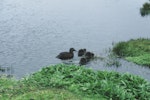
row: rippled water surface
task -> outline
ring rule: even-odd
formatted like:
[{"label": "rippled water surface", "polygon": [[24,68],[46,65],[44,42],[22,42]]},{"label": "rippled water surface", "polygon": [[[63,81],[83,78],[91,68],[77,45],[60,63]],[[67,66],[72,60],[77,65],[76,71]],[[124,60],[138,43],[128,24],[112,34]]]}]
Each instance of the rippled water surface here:
[{"label": "rippled water surface", "polygon": [[[40,69],[44,66],[60,63],[63,61],[55,58],[58,53],[64,51],[68,51],[70,47],[74,47],[75,49],[86,48],[90,51],[93,51],[97,56],[104,55],[106,49],[112,46],[112,42],[125,41],[127,40],[141,37],[146,38],[150,38],[150,16],[146,17],[140,17],[139,9],[146,0],[0,0],[0,65],[4,67],[13,67],[13,73],[18,79],[24,76],[34,72]],[[134,74],[139,75],[149,80],[150,70],[149,68],[141,67],[131,63],[121,60],[122,66],[118,68],[112,67],[103,67],[102,61],[95,61],[86,66],[96,69],[107,70],[113,70],[118,71],[122,73],[127,72]],[[73,62],[78,63],[79,58],[75,57]]]}]

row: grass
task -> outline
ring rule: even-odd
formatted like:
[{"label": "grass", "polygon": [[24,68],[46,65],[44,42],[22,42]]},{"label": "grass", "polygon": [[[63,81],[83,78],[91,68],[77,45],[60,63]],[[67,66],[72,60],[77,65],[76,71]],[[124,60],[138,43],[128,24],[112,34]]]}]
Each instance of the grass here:
[{"label": "grass", "polygon": [[4,76],[0,77],[0,100],[9,100],[7,98],[12,94],[9,94],[13,88],[13,87],[17,82],[13,79],[9,79]]},{"label": "grass", "polygon": [[[78,95],[76,95],[66,90],[62,89],[58,89],[52,88],[54,89],[50,88],[52,89],[43,90],[39,90],[26,93],[22,95],[16,96],[18,97],[11,99],[14,100],[81,100],[82,97],[82,100],[89,100],[93,99],[93,98],[89,97],[82,96]],[[99,98],[95,98],[94,96],[94,99],[94,100],[99,100]],[[103,98],[102,100],[104,100]]]},{"label": "grass", "polygon": [[142,55],[135,57],[126,57],[126,60],[131,61],[137,64],[142,65],[149,66],[150,68],[150,54],[144,54],[146,55]]},{"label": "grass", "polygon": [[140,65],[149,66],[150,68],[150,39],[146,39],[141,38],[137,39],[133,39],[126,42],[120,42],[116,44],[113,48],[113,52],[120,57],[124,57],[126,60],[131,61]]},{"label": "grass", "polygon": [[[18,81],[10,80],[4,78],[0,79],[1,86],[0,91],[0,100],[42,100],[40,99],[47,100],[109,100],[141,100],[149,100],[150,96],[150,83],[143,79],[137,76],[135,76],[128,74],[120,74],[116,72],[96,71],[79,66],[73,65],[68,65],[61,64],[57,65],[46,67],[39,71],[23,79]],[[8,82],[7,86],[4,84]]]}]

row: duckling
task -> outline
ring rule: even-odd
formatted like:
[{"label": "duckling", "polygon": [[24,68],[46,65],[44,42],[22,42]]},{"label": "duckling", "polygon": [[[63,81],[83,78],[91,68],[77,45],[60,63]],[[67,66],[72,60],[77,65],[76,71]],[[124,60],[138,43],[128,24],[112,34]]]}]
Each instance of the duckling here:
[{"label": "duckling", "polygon": [[73,48],[70,48],[69,52],[62,52],[58,55],[55,57],[62,60],[72,59],[74,56],[74,55],[73,51],[77,51]]},{"label": "duckling", "polygon": [[90,52],[86,52],[85,57],[87,57],[85,58],[89,60],[93,58],[94,58],[94,53]]},{"label": "duckling", "polygon": [[79,57],[84,55],[86,53],[86,49],[81,49],[78,51],[78,55]]},{"label": "duckling", "polygon": [[79,64],[82,65],[86,65],[87,61],[87,59],[85,58],[81,58]]}]

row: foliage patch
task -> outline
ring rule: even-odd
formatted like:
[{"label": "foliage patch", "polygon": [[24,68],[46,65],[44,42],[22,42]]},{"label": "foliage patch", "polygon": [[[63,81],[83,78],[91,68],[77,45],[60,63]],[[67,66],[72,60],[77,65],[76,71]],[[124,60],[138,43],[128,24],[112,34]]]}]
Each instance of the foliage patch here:
[{"label": "foliage patch", "polygon": [[29,85],[36,84],[38,88],[39,87],[45,87],[49,88],[53,87],[60,88],[64,88],[73,92],[81,94],[105,96],[107,98],[115,100],[137,99],[140,100],[146,100],[150,98],[150,85],[148,82],[141,78],[137,76],[129,75],[131,74],[126,74],[122,75],[116,72],[96,71],[94,71],[90,69],[86,69],[83,67],[73,65],[69,66],[67,65],[59,64],[59,65],[47,67],[42,69],[41,71],[34,74],[27,79],[23,80],[22,82]]},{"label": "foliage patch", "polygon": [[116,44],[113,48],[113,52],[117,55],[121,57],[123,57],[129,61],[131,61],[138,64],[148,66],[150,67],[150,39],[146,39],[140,38],[141,39],[137,39],[133,40],[133,39],[126,42],[120,42]]}]

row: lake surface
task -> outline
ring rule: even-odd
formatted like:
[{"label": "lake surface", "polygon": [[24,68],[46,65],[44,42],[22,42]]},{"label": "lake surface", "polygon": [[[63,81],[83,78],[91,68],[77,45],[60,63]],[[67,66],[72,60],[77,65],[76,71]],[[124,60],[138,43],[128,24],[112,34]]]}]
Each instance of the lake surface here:
[{"label": "lake surface", "polygon": [[[57,54],[63,51],[68,51],[70,47],[74,47],[77,50],[81,48],[85,48],[90,51],[94,52],[98,56],[105,55],[105,50],[111,47],[113,42],[116,43],[120,41],[126,41],[130,39],[141,38],[150,38],[150,16],[145,17],[141,17],[139,9],[147,0],[0,0],[0,65],[3,67],[12,67],[13,69],[12,73],[18,78],[20,78],[24,76],[39,70],[44,66],[62,63],[62,61],[55,58]],[[101,61],[93,61],[86,66],[94,69],[107,70],[112,70],[124,73],[128,72],[134,74],[139,75],[149,80],[150,80],[150,68],[141,67],[123,60],[121,60],[122,66],[118,68],[114,67],[104,67]],[[79,59],[75,56],[74,62],[78,63]]]}]

